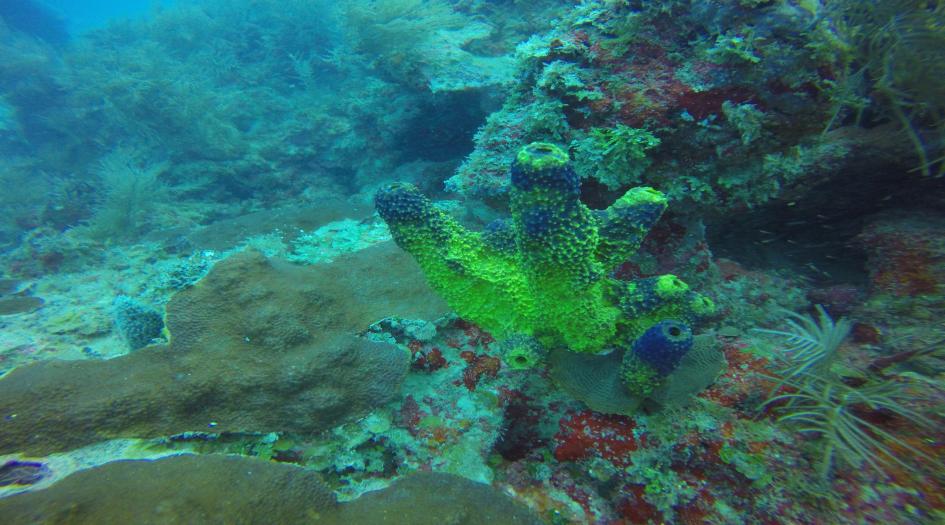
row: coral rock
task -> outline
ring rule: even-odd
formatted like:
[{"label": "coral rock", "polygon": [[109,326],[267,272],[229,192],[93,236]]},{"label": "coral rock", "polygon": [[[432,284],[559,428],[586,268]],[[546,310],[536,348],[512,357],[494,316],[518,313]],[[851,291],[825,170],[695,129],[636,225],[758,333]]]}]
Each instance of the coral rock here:
[{"label": "coral rock", "polygon": [[354,501],[343,505],[338,513],[326,519],[328,524],[361,524],[382,525],[387,524],[438,525],[447,523],[458,525],[490,524],[509,525],[538,525],[543,522],[529,510],[501,492],[487,485],[474,482],[458,476],[442,473],[414,473],[396,482],[385,490],[369,493]]},{"label": "coral rock", "polygon": [[868,225],[858,238],[868,253],[867,266],[873,291],[902,297],[911,296],[940,294],[945,277],[945,221],[941,216],[923,214],[915,216],[885,216]]},{"label": "coral rock", "polygon": [[[188,431],[221,432],[317,432],[364,413],[394,396],[407,370],[409,355],[390,344],[370,342],[355,335],[380,318],[393,314],[408,318],[437,317],[445,308],[425,285],[412,263],[389,243],[340,258],[331,264],[299,267],[252,252],[238,254],[219,263],[199,284],[175,295],[167,306],[167,324],[171,337],[168,346],[152,346],[109,361],[43,362],[16,369],[0,381],[0,454],[17,451],[40,454],[69,449],[110,438],[167,436]],[[385,268],[382,277],[375,268]]]},{"label": "coral rock", "polygon": [[336,507],[334,495],[313,473],[296,467],[242,457],[180,455],[153,461],[119,461],[76,473],[47,489],[0,500],[0,514],[8,525],[69,522],[75,524],[132,523],[147,525],[186,523],[222,524],[229,523],[303,523]]},{"label": "coral rock", "polygon": [[76,473],[48,489],[0,500],[0,514],[9,525],[68,522],[76,524],[133,523],[145,525],[166,525],[182,523],[223,524],[247,523],[376,525],[409,523],[415,525],[493,523],[499,525],[537,525],[542,522],[528,510],[492,487],[447,474],[419,473],[409,475],[383,490],[372,492],[352,502],[338,504],[333,494],[313,472],[298,467],[243,457],[179,455],[152,461],[119,461]]}]

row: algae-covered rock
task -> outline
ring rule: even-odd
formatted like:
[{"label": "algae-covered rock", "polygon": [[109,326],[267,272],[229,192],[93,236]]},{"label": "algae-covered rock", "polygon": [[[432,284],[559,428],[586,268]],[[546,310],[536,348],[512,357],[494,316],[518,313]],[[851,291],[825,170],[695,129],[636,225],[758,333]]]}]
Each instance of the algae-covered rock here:
[{"label": "algae-covered rock", "polygon": [[33,311],[41,307],[45,303],[41,298],[30,296],[11,296],[9,297],[0,297],[0,315],[11,315],[21,313],[25,313]]},{"label": "algae-covered rock", "polygon": [[198,284],[175,295],[168,304],[166,319],[171,338],[168,345],[152,346],[109,361],[46,361],[14,370],[0,381],[0,453],[23,452],[37,455],[69,449],[111,438],[164,436],[188,431],[221,432],[317,432],[364,413],[391,398],[397,391],[408,367],[408,355],[393,345],[368,341],[355,335],[377,320],[390,315],[412,318],[433,318],[446,311],[408,257],[388,243],[312,267],[300,267],[248,251],[222,261]]},{"label": "algae-covered rock", "polygon": [[419,472],[405,477],[383,490],[366,494],[355,500],[340,507],[325,523],[352,525],[360,524],[369,525],[401,524],[422,525],[467,525],[488,524],[509,525],[542,524],[532,511],[490,486],[472,481],[455,475],[441,473]]},{"label": "algae-covered rock", "polygon": [[0,500],[0,519],[6,525],[68,523],[77,525],[120,524],[162,525],[179,524],[286,524],[363,525],[408,524],[412,525],[471,524],[521,525],[542,523],[531,511],[492,487],[449,474],[427,473],[411,474],[383,490],[369,493],[354,501],[338,505],[333,494],[312,471],[294,466],[235,456],[208,456],[180,455],[152,461],[119,461],[76,473],[47,489],[23,494]]},{"label": "algae-covered rock", "polygon": [[336,507],[334,495],[314,473],[292,466],[242,457],[180,455],[153,461],[117,461],[97,468],[81,471],[46,489],[0,500],[0,521],[8,525],[68,523],[73,524],[183,524],[316,523],[317,516]]},{"label": "algae-covered rock", "polygon": [[43,306],[44,302],[42,298],[36,297],[19,292],[21,284],[18,280],[12,279],[0,278],[0,315],[11,315],[31,312]]},{"label": "algae-covered rock", "polygon": [[20,286],[20,281],[15,279],[5,278],[0,278],[0,296],[5,295],[12,294],[16,292]]}]

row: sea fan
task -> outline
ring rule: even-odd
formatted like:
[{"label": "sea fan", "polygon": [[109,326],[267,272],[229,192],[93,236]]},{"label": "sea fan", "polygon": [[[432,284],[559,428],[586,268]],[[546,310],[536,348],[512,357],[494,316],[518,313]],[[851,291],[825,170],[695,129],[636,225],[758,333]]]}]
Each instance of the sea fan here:
[{"label": "sea fan", "polygon": [[811,434],[821,439],[823,444],[818,470],[822,479],[826,480],[837,462],[856,468],[865,463],[882,474],[885,466],[894,463],[913,471],[915,467],[897,455],[897,451],[906,451],[917,457],[929,459],[927,455],[908,444],[898,436],[869,421],[865,416],[871,413],[884,412],[906,420],[920,427],[927,425],[922,416],[901,404],[907,394],[902,386],[892,381],[886,381],[865,387],[855,388],[845,385],[842,381],[826,379],[816,376],[804,375],[800,381],[781,381],[797,391],[771,397],[763,403],[762,408],[781,403],[787,404],[777,409],[781,414],[776,421],[797,424],[799,432]]},{"label": "sea fan", "polygon": [[[912,471],[915,467],[896,454],[905,451],[916,457],[929,457],[896,435],[871,421],[869,415],[887,414],[918,427],[927,427],[925,419],[904,404],[912,393],[893,380],[869,381],[858,387],[848,386],[839,375],[830,372],[830,365],[836,359],[838,350],[850,331],[852,324],[847,320],[834,321],[821,306],[816,305],[817,317],[787,311],[786,330],[755,329],[756,331],[781,338],[786,346],[774,358],[782,365],[775,376],[767,376],[774,384],[771,396],[761,404],[760,409],[773,408],[779,415],[777,421],[798,425],[797,431],[818,437],[823,443],[818,472],[825,481],[838,462],[856,468],[865,463],[882,474],[884,466],[894,463]],[[789,387],[787,392],[776,394],[782,387]]]},{"label": "sea fan", "polygon": [[801,315],[794,312],[786,311],[788,330],[755,329],[755,331],[782,338],[786,346],[775,358],[784,366],[778,372],[785,382],[792,380],[802,380],[807,377],[823,375],[836,355],[838,349],[849,333],[853,324],[845,319],[834,321],[821,305],[816,305],[817,317]]}]

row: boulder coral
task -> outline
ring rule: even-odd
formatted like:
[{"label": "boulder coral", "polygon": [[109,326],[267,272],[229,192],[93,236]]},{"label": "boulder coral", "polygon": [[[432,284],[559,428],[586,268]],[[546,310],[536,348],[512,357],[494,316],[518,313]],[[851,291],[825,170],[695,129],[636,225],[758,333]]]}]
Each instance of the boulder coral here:
[{"label": "boulder coral", "polygon": [[341,503],[316,473],[296,466],[237,456],[207,455],[178,455],[151,461],[118,461],[75,473],[49,488],[0,500],[0,514],[8,525],[66,522],[76,524],[129,523],[160,525],[183,523],[219,524],[258,523],[345,525],[375,525],[408,523],[418,525],[491,523],[501,525],[536,525],[543,523],[533,512],[497,489],[446,473],[418,472],[405,476],[386,488],[369,493],[354,501]]},{"label": "boulder coral", "polygon": [[0,514],[9,525],[67,522],[77,524],[116,523],[133,523],[153,525],[180,523],[222,524],[227,523],[303,523],[337,508],[336,497],[317,475],[297,467],[249,458],[219,455],[178,455],[151,461],[117,461],[75,473],[48,488],[0,500]]},{"label": "boulder coral", "polygon": [[[166,345],[154,345],[108,361],[46,361],[15,369],[0,380],[0,454],[16,452],[41,455],[120,437],[156,437],[188,432],[317,432],[364,413],[395,395],[406,373],[409,357],[405,351],[386,343],[373,342],[357,336],[375,321],[394,314],[409,318],[435,318],[446,309],[425,284],[411,261],[388,242],[314,267],[301,267],[254,252],[240,253],[220,262],[197,285],[177,293],[167,305],[166,319],[171,341]],[[386,275],[380,276],[375,267],[385,267]]]}]

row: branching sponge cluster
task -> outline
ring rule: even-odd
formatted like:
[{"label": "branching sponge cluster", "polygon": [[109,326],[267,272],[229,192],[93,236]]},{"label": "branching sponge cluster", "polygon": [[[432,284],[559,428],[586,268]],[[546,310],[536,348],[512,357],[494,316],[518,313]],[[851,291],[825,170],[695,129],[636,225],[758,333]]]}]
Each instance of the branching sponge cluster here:
[{"label": "branching sponge cluster", "polygon": [[[614,348],[629,349],[651,329],[664,321],[673,321],[687,330],[694,321],[713,312],[715,306],[672,274],[632,281],[619,281],[608,275],[632,256],[668,205],[665,195],[649,187],[632,188],[607,209],[593,211],[580,201],[580,182],[565,151],[550,143],[533,143],[520,150],[511,166],[510,219],[494,221],[481,232],[470,231],[437,207],[411,184],[395,183],[382,188],[375,197],[376,210],[387,223],[397,244],[417,260],[432,286],[460,316],[478,324],[500,341],[524,336],[535,339],[544,348],[564,348],[580,353],[602,353]],[[516,366],[539,361],[531,347],[514,343]],[[659,366],[654,373],[664,375],[665,367]],[[656,336],[641,341],[662,341]]]}]

